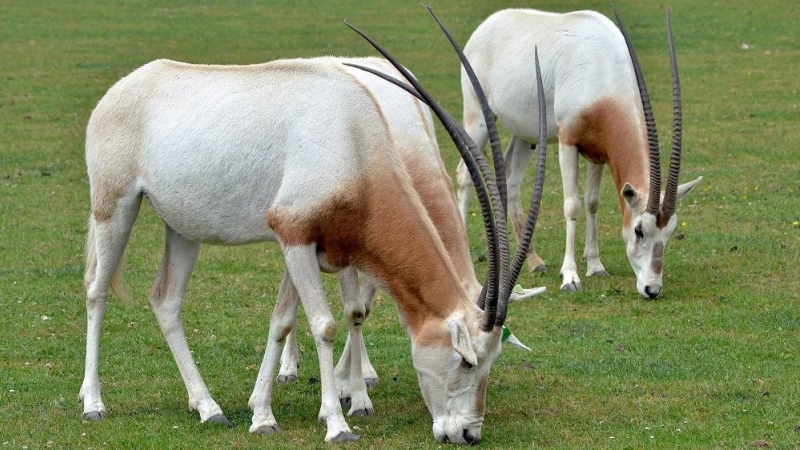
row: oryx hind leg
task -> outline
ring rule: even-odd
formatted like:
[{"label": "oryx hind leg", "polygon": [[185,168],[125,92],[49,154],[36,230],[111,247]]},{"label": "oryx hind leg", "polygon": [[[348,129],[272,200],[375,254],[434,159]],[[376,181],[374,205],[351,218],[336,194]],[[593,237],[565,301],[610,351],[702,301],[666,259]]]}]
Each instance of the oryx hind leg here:
[{"label": "oryx hind leg", "polygon": [[165,251],[153,286],[148,298],[161,330],[176,362],[188,393],[188,405],[190,410],[198,412],[202,423],[208,422],[221,423],[230,426],[221,409],[211,396],[197,368],[187,342],[181,320],[181,310],[184,295],[199,252],[200,244],[188,240],[166,225],[166,238]]},{"label": "oryx hind leg", "polygon": [[[361,339],[361,347],[362,373],[365,382],[368,387],[373,387],[379,385],[379,378],[377,372],[371,363],[367,352],[364,339]],[[376,286],[368,280],[364,279],[360,285],[359,291],[360,301],[365,307],[365,319],[369,316],[376,292]]]},{"label": "oryx hind leg", "polygon": [[367,306],[360,296],[360,285],[357,270],[353,267],[347,267],[338,273],[340,287],[348,328],[348,335],[342,356],[334,371],[341,405],[351,405],[348,416],[365,416],[374,414],[374,409],[368,394],[362,364],[362,356],[366,351],[363,341],[362,327],[367,315]]},{"label": "oryx hind leg", "polygon": [[[86,248],[87,255],[85,281],[87,293],[86,303],[87,317],[87,327],[85,373],[78,398],[83,404],[83,418],[87,420],[100,420],[107,414],[102,400],[98,369],[99,361],[99,340],[109,292],[120,266],[132,227],[141,205],[141,193],[119,199],[111,216],[98,219],[94,211],[89,223]],[[92,210],[97,210],[94,204]]]},{"label": "oryx hind leg", "polygon": [[[508,194],[508,211],[514,226],[515,235],[518,242],[523,233],[527,219],[521,200],[521,188],[524,174],[534,153],[533,148],[530,143],[513,135],[504,157]],[[528,270],[532,272],[546,272],[548,269],[545,263],[535,251],[534,243],[532,239],[526,257]]]},{"label": "oryx hind leg", "polygon": [[587,263],[587,276],[609,276],[600,259],[597,235],[597,213],[600,201],[600,190],[602,175],[604,168],[604,164],[598,164],[588,160],[585,192],[586,230],[584,254],[583,255]]}]

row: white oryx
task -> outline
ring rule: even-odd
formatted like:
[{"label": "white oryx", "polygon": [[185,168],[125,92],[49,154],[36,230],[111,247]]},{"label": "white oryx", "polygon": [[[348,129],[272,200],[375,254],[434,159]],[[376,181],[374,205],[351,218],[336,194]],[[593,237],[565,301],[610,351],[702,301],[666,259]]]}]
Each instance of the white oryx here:
[{"label": "white oryx", "polygon": [[[120,261],[144,195],[165,222],[166,248],[149,300],[186,385],[191,408],[199,412],[201,420],[228,423],[217,403],[213,400],[191,356],[180,319],[182,299],[201,243],[232,245],[264,241],[278,241],[288,267],[281,286],[293,292],[279,297],[272,315],[264,360],[249,405],[253,412],[252,432],[269,433],[279,430],[271,409],[271,390],[277,370],[281,344],[296,321],[296,302],[281,299],[301,298],[318,352],[322,392],[319,418],[327,424],[326,441],[355,440],[345,420],[335,389],[332,344],[336,326],[325,299],[320,270],[359,269],[392,295],[412,342],[412,357],[425,403],[433,417],[433,435],[440,441],[471,443],[480,441],[489,369],[500,352],[509,295],[525,253],[524,240],[512,267],[508,262],[508,245],[504,211],[496,183],[479,151],[456,121],[442,110],[401,66],[396,66],[443,122],[473,174],[486,221],[490,268],[479,300],[470,297],[445,241],[454,231],[435,223],[426,205],[436,204],[431,192],[416,188],[373,95],[337,60],[322,58],[289,60],[249,66],[194,65],[165,60],[153,61],[113,85],[94,110],[87,126],[86,156],[91,198],[85,281],[87,292],[87,336],[85,376],[80,393],[86,419],[101,419],[105,414],[98,375],[99,337],[109,289],[119,285]],[[542,190],[539,180],[529,221],[531,234]],[[458,214],[453,202],[441,201],[442,213]],[[543,179],[544,158],[540,157],[539,179]]]},{"label": "white oryx", "polygon": [[[622,212],[622,233],[628,258],[636,276],[638,293],[649,298],[658,297],[662,287],[663,250],[676,225],[675,204],[703,178],[678,186],[681,132],[679,87],[671,29],[669,35],[675,102],[673,144],[666,194],[660,209],[660,165],[657,136],[645,85],[632,47],[621,23],[622,32],[603,15],[589,10],[559,14],[528,9],[509,9],[494,13],[473,32],[464,50],[486,92],[489,104],[498,119],[513,135],[505,158],[510,214],[518,234],[523,220],[520,204],[520,187],[525,169],[533,153],[531,145],[539,139],[536,88],[532,76],[534,47],[539,46],[548,117],[547,137],[558,140],[566,223],[566,247],[561,273],[563,290],[574,291],[582,288],[575,260],[575,235],[580,206],[578,190],[578,154],[588,160],[585,194],[586,234],[584,253],[587,263],[587,276],[608,274],[599,258],[596,218],[603,167],[608,165],[615,183]],[[462,86],[464,102],[464,127],[481,149],[489,138],[479,104],[462,70]],[[466,221],[469,196],[469,177],[461,163],[458,169],[458,199],[461,216]],[[531,244],[527,262],[530,270],[547,269]]]},{"label": "white oryx", "polygon": [[[424,194],[420,197],[435,227],[442,230],[441,239],[453,262],[455,270],[469,298],[478,298],[482,287],[477,279],[470,257],[466,233],[455,208],[456,200],[439,149],[430,112],[425,104],[397,87],[365,71],[348,66],[343,66],[374,98],[386,122],[390,136],[411,179],[414,190]],[[349,415],[369,415],[375,412],[365,387],[378,385],[378,376],[368,357],[360,329],[370,312],[376,286],[367,277],[360,283],[355,271],[342,270],[338,272],[342,296],[345,302],[345,312],[349,334],[341,357],[334,370],[337,388],[342,405],[350,405]],[[287,336],[281,358],[278,382],[297,381],[298,355],[296,328]],[[403,77],[387,60],[376,58],[337,58],[339,62],[368,67],[395,78]],[[546,288],[534,288],[511,293],[510,301],[519,301],[543,292]],[[281,286],[279,296],[297,293]],[[512,335],[508,343],[521,346]],[[296,305],[300,300],[295,296],[294,301]],[[291,301],[293,299],[283,299],[278,302]]]}]

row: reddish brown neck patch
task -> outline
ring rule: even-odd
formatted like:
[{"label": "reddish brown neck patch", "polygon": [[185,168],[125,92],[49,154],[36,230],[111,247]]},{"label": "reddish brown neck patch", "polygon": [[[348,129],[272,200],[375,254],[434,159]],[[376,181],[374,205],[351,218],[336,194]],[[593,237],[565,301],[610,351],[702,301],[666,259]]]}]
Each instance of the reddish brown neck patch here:
[{"label": "reddish brown neck patch", "polygon": [[332,196],[327,203],[309,214],[293,214],[290,207],[275,206],[268,212],[267,223],[285,245],[306,245],[314,243],[325,252],[330,263],[341,267],[352,265],[380,280],[396,300],[404,321],[412,332],[422,327],[425,321],[434,318],[441,320],[449,316],[466,297],[455,271],[452,262],[415,191],[410,186],[402,173],[372,167],[356,188],[342,191],[352,194]]},{"label": "reddish brown neck patch", "polygon": [[591,161],[608,165],[619,194],[625,182],[629,183],[641,193],[647,193],[649,188],[649,157],[646,146],[646,131],[641,122],[636,121],[631,112],[626,110],[621,103],[612,99],[605,99],[598,102],[583,111],[579,117],[570,124],[559,124],[559,139],[563,144],[575,146],[584,157]]}]

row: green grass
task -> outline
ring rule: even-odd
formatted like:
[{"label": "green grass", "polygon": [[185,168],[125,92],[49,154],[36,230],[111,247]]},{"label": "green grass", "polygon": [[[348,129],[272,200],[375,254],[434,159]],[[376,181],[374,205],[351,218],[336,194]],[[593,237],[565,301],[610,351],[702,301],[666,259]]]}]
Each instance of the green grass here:
[{"label": "green grass", "polygon": [[[274,411],[284,433],[268,437],[250,436],[247,403],[260,364],[270,314],[283,266],[277,246],[203,247],[182,314],[189,342],[212,394],[236,426],[230,429],[203,425],[186,408],[186,391],[145,299],[163,248],[163,227],[148,205],[143,208],[131,240],[125,275],[136,300],[130,306],[111,300],[103,331],[100,372],[108,418],[100,423],[83,423],[77,397],[83,373],[85,318],[82,282],[84,233],[89,207],[82,146],[85,124],[95,103],[116,80],[148,61],[162,57],[202,63],[255,63],[279,58],[328,54],[371,55],[371,49],[340,23],[345,18],[380,40],[458,117],[461,111],[458,66],[450,48],[419,2],[374,1],[162,2],[136,0],[124,2],[86,1],[39,3],[0,1],[0,306],[0,444],[4,448],[323,448],[324,427],[315,421],[319,406],[316,359],[305,322],[301,322],[301,382],[275,388]],[[677,0],[670,2],[684,89],[684,182],[702,174],[706,180],[678,207],[681,239],[672,239],[666,254],[665,292],[656,302],[640,299],[621,243],[619,214],[612,184],[605,178],[600,216],[601,255],[612,277],[585,280],[582,293],[560,293],[558,272],[563,250],[563,223],[556,148],[551,145],[543,211],[537,231],[537,249],[553,269],[547,275],[522,274],[522,285],[547,285],[549,292],[526,303],[513,305],[508,323],[534,352],[505,351],[492,372],[483,448],[753,448],[763,441],[773,448],[800,448],[800,268],[800,164],[797,147],[800,142],[800,3],[778,0],[710,2]],[[410,360],[408,339],[398,325],[392,300],[382,294],[366,328],[366,339],[382,383],[370,392],[378,415],[348,420],[363,437],[353,448],[437,448]],[[664,143],[669,139],[670,92],[662,2],[617,1],[643,62]],[[512,2],[449,0],[436,3],[436,11],[462,43],[488,14]],[[589,8],[611,14],[607,1],[545,1],[535,6],[556,11]],[[480,221],[472,220],[468,231],[478,271],[484,271]],[[449,170],[455,169],[456,151],[439,132]],[[339,317],[337,287],[328,276],[331,304]]]}]

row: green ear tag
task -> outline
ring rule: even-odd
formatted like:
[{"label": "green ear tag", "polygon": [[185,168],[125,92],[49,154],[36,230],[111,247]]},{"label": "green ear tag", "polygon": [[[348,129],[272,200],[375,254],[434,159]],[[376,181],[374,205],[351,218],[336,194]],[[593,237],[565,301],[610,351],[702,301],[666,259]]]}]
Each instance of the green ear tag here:
[{"label": "green ear tag", "polygon": [[505,343],[509,339],[512,334],[510,330],[505,326],[506,325],[502,326],[502,335],[501,342]]}]

